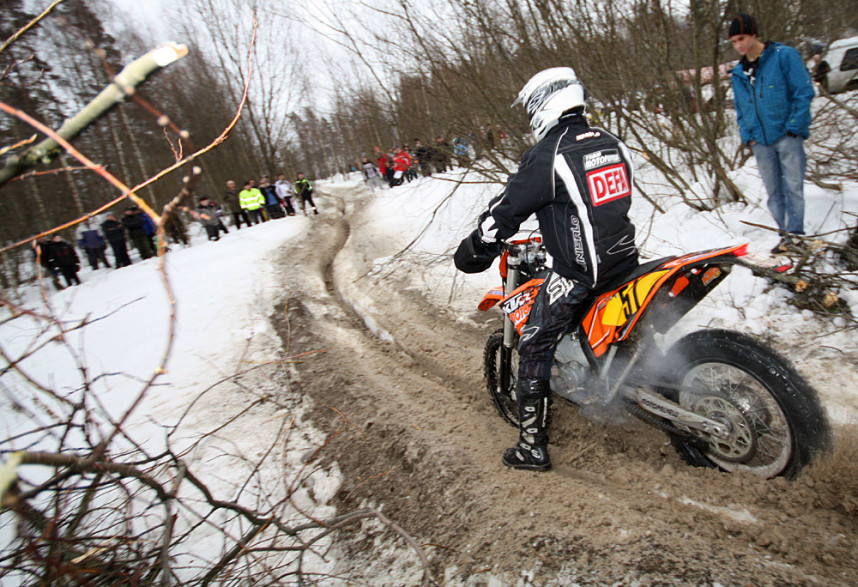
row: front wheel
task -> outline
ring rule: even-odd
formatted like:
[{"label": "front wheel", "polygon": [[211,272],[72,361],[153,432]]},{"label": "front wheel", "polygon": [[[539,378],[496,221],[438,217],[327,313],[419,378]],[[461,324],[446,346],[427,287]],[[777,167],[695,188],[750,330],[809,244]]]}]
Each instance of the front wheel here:
[{"label": "front wheel", "polygon": [[484,365],[487,388],[493,403],[501,417],[508,423],[517,428],[519,424],[517,401],[515,392],[518,370],[518,355],[515,349],[516,344],[510,349],[505,348],[503,344],[504,333],[502,328],[490,334],[484,349]]},{"label": "front wheel", "polygon": [[744,471],[766,478],[778,476],[795,477],[829,442],[829,431],[824,411],[813,388],[774,350],[747,336],[724,330],[707,330],[692,333],[678,341],[667,354],[671,384],[667,393],[683,407],[725,425],[729,433],[719,436],[689,429],[688,434],[672,436],[672,441],[679,454],[689,463],[696,466],[718,467],[726,471]]}]

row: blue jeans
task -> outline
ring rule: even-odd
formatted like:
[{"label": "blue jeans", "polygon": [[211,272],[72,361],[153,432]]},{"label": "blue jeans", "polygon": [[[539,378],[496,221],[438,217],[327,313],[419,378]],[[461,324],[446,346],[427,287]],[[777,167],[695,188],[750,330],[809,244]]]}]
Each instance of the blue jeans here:
[{"label": "blue jeans", "polygon": [[785,135],[769,146],[756,144],[752,147],[764,185],[768,194],[768,206],[778,226],[782,231],[799,235],[804,234],[804,205],[803,184],[806,167],[806,159],[802,138]]}]

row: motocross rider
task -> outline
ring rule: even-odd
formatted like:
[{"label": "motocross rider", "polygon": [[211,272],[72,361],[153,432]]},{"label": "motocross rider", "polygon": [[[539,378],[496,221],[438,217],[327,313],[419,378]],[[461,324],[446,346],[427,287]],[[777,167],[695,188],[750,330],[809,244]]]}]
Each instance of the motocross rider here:
[{"label": "motocross rider", "polygon": [[551,271],[539,292],[518,343],[519,367],[516,387],[521,435],[515,446],[503,452],[503,463],[512,468],[543,471],[551,468],[547,449],[550,393],[549,380],[554,353],[562,335],[580,322],[584,303],[595,289],[638,265],[634,226],[628,218],[632,189],[632,168],[630,154],[622,141],[599,127],[590,127],[584,115],[587,92],[572,68],[558,67],[539,72],[526,83],[513,105],[524,104],[537,143],[523,154],[518,171],[510,176],[503,192],[489,203],[488,209],[479,217],[477,229],[462,241],[454,257],[457,268],[467,274],[487,270],[502,251],[501,240],[512,237],[531,214],[536,214],[544,243],[553,260]]}]

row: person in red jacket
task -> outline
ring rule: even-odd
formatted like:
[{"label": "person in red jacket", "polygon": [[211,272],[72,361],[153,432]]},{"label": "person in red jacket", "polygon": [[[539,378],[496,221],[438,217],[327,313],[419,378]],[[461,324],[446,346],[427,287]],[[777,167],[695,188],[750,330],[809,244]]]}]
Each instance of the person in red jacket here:
[{"label": "person in red jacket", "polygon": [[393,166],[394,172],[391,186],[397,186],[403,184],[403,173],[410,168],[412,163],[411,157],[407,151],[397,146],[394,150]]},{"label": "person in red jacket", "polygon": [[374,149],[377,155],[377,166],[381,176],[383,179],[386,178],[389,162],[386,154],[377,146],[375,146]]}]

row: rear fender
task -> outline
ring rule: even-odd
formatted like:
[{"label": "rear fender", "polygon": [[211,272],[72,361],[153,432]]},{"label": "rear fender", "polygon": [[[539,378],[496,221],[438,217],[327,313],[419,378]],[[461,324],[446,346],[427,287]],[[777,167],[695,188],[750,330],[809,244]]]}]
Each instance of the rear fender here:
[{"label": "rear fender", "polygon": [[747,244],[737,246],[693,253],[666,260],[650,271],[634,278],[620,286],[598,296],[586,314],[582,326],[595,356],[601,357],[611,344],[626,340],[644,315],[657,332],[665,332],[721,282],[729,273],[731,268],[747,251]]}]

